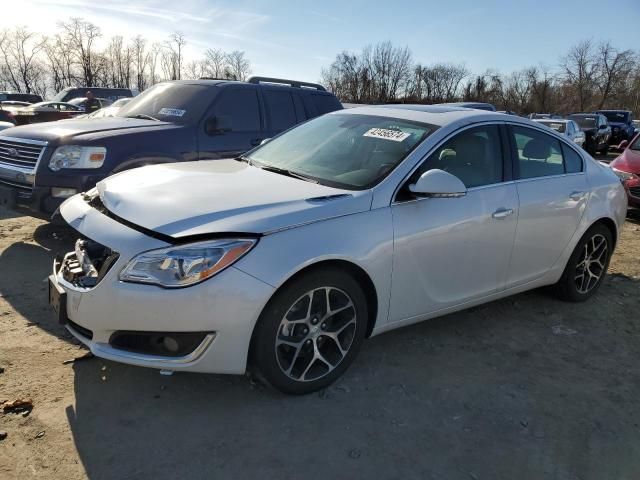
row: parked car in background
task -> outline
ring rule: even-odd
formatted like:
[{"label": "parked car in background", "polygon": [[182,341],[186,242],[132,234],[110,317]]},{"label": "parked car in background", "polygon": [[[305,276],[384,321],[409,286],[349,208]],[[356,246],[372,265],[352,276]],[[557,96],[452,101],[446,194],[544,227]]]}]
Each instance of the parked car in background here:
[{"label": "parked car in background", "polygon": [[115,116],[118,111],[132,99],[130,98],[121,98],[112,104],[108,106],[102,108],[94,112],[87,114],[80,115],[78,118],[95,119],[100,118],[111,117]]},{"label": "parked car in background", "polygon": [[297,126],[236,160],[149,166],[107,178],[87,193],[74,196],[60,207],[62,218],[82,236],[73,251],[58,259],[49,280],[49,300],[60,322],[97,356],[130,364],[174,371],[243,374],[249,365],[270,385],[286,393],[301,394],[324,388],[345,373],[366,337],[549,284],[564,301],[587,301],[601,286],[626,214],[626,196],[618,178],[572,142],[527,119],[465,108],[397,105],[357,108],[334,112]]},{"label": "parked car in background", "polygon": [[583,147],[585,142],[585,133],[580,128],[576,122],[572,120],[562,119],[535,119],[534,121],[550,128],[567,137],[579,146]]},{"label": "parked car in background", "polygon": [[15,126],[13,123],[0,120],[0,130],[4,130]]},{"label": "parked car in background", "polygon": [[12,192],[11,197],[18,208],[25,207],[34,215],[48,217],[68,196],[92,188],[96,182],[116,172],[149,164],[236,157],[296,124],[331,111],[343,109],[338,99],[319,85],[261,77],[254,77],[247,82],[219,80],[196,80],[168,82],[155,85],[134,98],[112,117],[93,119],[77,119],[65,121],[63,129],[59,123],[21,127],[5,131],[0,137],[0,146],[7,144],[21,153],[12,160],[0,163],[0,186],[4,177]]},{"label": "parked car in background", "polygon": [[640,134],[637,134],[630,142],[623,140],[620,145],[622,152],[618,157],[609,164],[612,169],[624,184],[628,197],[629,206],[637,209],[640,208]]},{"label": "parked car in background", "polygon": [[34,104],[15,110],[13,114],[18,126],[23,125],[52,121],[71,118],[78,115],[82,112],[78,106],[69,103],[57,102],[43,102]]},{"label": "parked car in background", "polygon": [[16,122],[14,118],[13,112],[12,110],[3,108],[1,104],[0,106],[0,122],[9,123],[15,125]]},{"label": "parked car in background", "polygon": [[633,124],[633,112],[626,110],[599,110],[595,112],[604,115],[607,119],[612,131],[611,136],[609,140],[609,144],[617,147],[621,141],[625,140],[629,141],[635,136],[635,128]]},{"label": "parked car in background", "polygon": [[489,103],[475,102],[454,102],[450,103],[435,104],[441,106],[451,106],[467,108],[476,109],[495,112],[496,110],[495,106]]},{"label": "parked car in background", "polygon": [[549,113],[530,113],[528,116],[529,119],[534,119],[532,120],[539,119],[560,119],[564,118],[561,115]]},{"label": "parked car in background", "polygon": [[638,133],[640,130],[640,120],[638,120],[634,119],[632,122],[634,129],[634,133]]},{"label": "parked car in background", "polygon": [[18,101],[25,102],[30,104],[42,102],[43,98],[39,95],[35,94],[31,94],[12,92],[5,92],[0,92],[0,101]]},{"label": "parked car in background", "polygon": [[509,115],[513,115],[517,116],[518,114],[514,111],[507,110],[503,110],[501,111],[497,111],[497,113],[501,113]]},{"label": "parked car in background", "polygon": [[605,116],[601,114],[585,113],[576,113],[567,116],[567,118],[576,122],[585,134],[585,148],[592,156],[597,153],[606,154],[609,148],[609,142],[611,135],[611,129]]},{"label": "parked car in background", "polygon": [[96,98],[104,98],[113,101],[125,97],[133,97],[134,95],[131,89],[121,88],[88,87],[87,87],[68,87],[59,92],[53,97],[52,101],[59,102],[68,102],[75,98],[86,97],[87,92],[91,91]]},{"label": "parked car in background", "polygon": [[[78,97],[69,101],[68,103],[79,107],[82,112],[86,111],[84,105],[87,100],[87,97]],[[107,107],[113,104],[112,100],[104,98],[95,98],[99,105],[99,109]],[[96,112],[91,112],[94,113]]]}]

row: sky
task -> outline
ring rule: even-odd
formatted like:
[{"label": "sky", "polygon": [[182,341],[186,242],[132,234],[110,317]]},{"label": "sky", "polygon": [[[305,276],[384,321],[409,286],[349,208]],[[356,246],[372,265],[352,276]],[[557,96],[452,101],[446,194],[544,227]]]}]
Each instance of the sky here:
[{"label": "sky", "polygon": [[618,49],[639,49],[640,43],[640,0],[618,0],[614,3],[601,0],[475,0],[399,0],[386,3],[369,0],[276,1],[154,0],[0,0],[3,4],[0,28],[25,26],[34,31],[48,35],[55,32],[57,22],[73,17],[81,17],[99,25],[105,37],[121,35],[128,39],[140,34],[152,41],[163,41],[174,31],[182,32],[188,41],[186,56],[190,59],[198,58],[207,47],[229,50],[244,50],[252,65],[252,74],[318,82],[322,67],[329,65],[338,53],[344,50],[358,52],[366,45],[389,40],[396,46],[409,46],[415,60],[423,64],[442,62],[463,63],[475,74],[491,68],[505,73],[534,65],[544,65],[553,69],[571,46],[582,40],[590,39],[596,42],[610,40]]}]

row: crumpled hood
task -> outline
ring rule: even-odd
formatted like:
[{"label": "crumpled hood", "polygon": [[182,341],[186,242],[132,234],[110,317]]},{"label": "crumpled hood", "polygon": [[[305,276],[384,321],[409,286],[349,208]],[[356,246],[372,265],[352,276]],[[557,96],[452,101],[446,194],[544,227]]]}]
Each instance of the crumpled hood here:
[{"label": "crumpled hood", "polygon": [[78,139],[88,140],[97,136],[119,135],[123,130],[158,129],[168,129],[180,128],[177,124],[166,122],[159,122],[141,119],[117,117],[108,117],[97,119],[74,119],[37,123],[12,128],[3,131],[1,135],[13,137],[54,142],[63,138],[67,139]]},{"label": "crumpled hood", "polygon": [[202,234],[235,232],[263,234],[307,223],[370,210],[372,191],[350,191],[320,185],[268,171],[234,160],[212,160],[149,166],[120,173],[98,183],[97,188],[103,205],[109,212],[135,225],[176,238]]}]

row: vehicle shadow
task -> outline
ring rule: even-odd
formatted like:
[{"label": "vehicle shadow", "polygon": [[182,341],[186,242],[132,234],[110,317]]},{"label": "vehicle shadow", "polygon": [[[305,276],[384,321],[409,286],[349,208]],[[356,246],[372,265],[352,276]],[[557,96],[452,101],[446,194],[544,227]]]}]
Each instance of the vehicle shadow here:
[{"label": "vehicle shadow", "polygon": [[[610,280],[590,303],[565,305],[538,290],[381,335],[367,341],[354,365],[336,385],[318,393],[300,397],[287,397],[251,382],[246,377],[197,374],[158,375],[156,371],[96,359],[75,364],[75,404],[66,409],[76,447],[90,480],[118,478],[190,479],[229,478],[448,478],[631,478],[640,471],[640,434],[637,417],[640,394],[637,361],[640,355],[640,321],[620,321],[632,300],[626,297],[624,306],[606,300],[617,292],[638,289],[640,281],[621,276]],[[622,327],[632,333],[620,335]]]},{"label": "vehicle shadow", "polygon": [[34,238],[37,244],[20,241],[14,243],[0,252],[0,293],[7,302],[22,316],[31,324],[35,325],[50,333],[75,343],[72,336],[68,333],[66,329],[56,323],[48,305],[48,287],[46,280],[51,273],[52,263],[56,253],[66,251],[73,248],[73,232],[64,227],[56,227],[50,224],[44,224],[36,228]]}]

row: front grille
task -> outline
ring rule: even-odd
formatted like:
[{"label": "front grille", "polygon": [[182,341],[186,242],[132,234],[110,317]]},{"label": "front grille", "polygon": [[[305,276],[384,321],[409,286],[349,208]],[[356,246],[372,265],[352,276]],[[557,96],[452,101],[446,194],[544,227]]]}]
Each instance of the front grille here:
[{"label": "front grille", "polygon": [[0,177],[0,186],[6,186],[10,187],[15,190],[18,198],[26,199],[30,199],[32,197],[33,189],[31,185],[7,180]]},{"label": "front grille", "polygon": [[0,140],[0,164],[9,165],[34,170],[44,148],[44,145],[11,140],[4,138]]},{"label": "front grille", "polygon": [[629,191],[632,196],[636,197],[640,197],[640,186],[635,186],[633,187],[629,187]]}]

